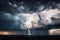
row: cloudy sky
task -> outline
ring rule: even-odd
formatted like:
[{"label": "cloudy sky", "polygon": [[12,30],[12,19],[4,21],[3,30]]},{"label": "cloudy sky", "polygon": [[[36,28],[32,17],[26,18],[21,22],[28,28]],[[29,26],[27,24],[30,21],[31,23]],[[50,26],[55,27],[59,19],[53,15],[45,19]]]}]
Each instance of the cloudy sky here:
[{"label": "cloudy sky", "polygon": [[[60,15],[59,17],[60,13],[60,3],[54,2],[56,1],[50,1],[44,2],[40,1],[42,2],[36,1],[33,2],[32,0],[32,2],[22,1],[17,2],[19,1],[14,1],[10,0],[12,1],[8,0],[4,1],[5,0],[1,1],[0,6],[0,29],[2,30],[6,30],[11,29],[9,30],[18,29],[26,29],[39,28],[45,28],[49,29],[54,28],[55,24],[58,24],[60,23]],[[51,26],[52,25],[54,26]],[[57,25],[57,26],[58,26],[59,25]]]}]

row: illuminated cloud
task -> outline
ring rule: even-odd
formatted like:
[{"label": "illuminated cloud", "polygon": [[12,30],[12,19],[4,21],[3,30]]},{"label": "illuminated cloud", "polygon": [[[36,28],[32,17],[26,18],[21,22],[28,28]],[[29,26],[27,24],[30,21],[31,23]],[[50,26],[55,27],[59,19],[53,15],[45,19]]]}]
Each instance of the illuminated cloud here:
[{"label": "illuminated cloud", "polygon": [[[54,24],[53,20],[51,19],[51,17],[55,17],[56,18],[58,15],[57,14],[60,13],[60,10],[58,9],[60,4],[57,4],[53,2],[53,3],[50,3],[50,2],[48,4],[45,5],[45,4],[39,5],[38,7],[37,5],[31,6],[29,7],[26,4],[22,5],[23,4],[23,2],[21,3],[21,5],[18,3],[18,4],[15,4],[15,3],[14,4],[10,2],[8,2],[10,5],[15,6],[13,8],[16,7],[21,12],[22,11],[22,13],[16,13],[17,14],[12,15],[8,13],[7,14],[3,14],[4,16],[3,16],[4,18],[2,19],[6,18],[11,21],[11,20],[15,22],[12,24],[12,27],[16,27],[16,26],[20,25],[20,26],[22,29],[27,29],[28,28],[30,29],[30,28],[42,27],[42,26],[45,26],[49,24]],[[35,11],[34,11],[36,9],[37,12],[35,13]],[[26,12],[29,11],[30,13]],[[20,5],[18,6],[18,4]],[[36,6],[35,8],[34,6]],[[49,6],[49,5],[51,5]],[[43,10],[43,9],[45,9]],[[32,11],[32,10],[34,10]],[[55,5],[56,5],[56,6]],[[55,7],[54,6],[55,6]],[[58,7],[58,8],[57,7]],[[13,11],[14,11],[14,10]],[[42,10],[42,11],[41,11]],[[31,11],[32,11],[32,12]],[[33,12],[34,11],[34,12]],[[13,12],[14,13],[14,12]],[[55,16],[54,16],[55,15]],[[5,17],[4,17],[5,16]],[[39,17],[40,16],[40,17]],[[39,23],[40,22],[40,23]],[[20,24],[19,24],[20,23]]]},{"label": "illuminated cloud", "polygon": [[50,10],[47,9],[45,10],[39,13],[42,13],[40,14],[43,21],[42,22],[46,24],[49,24],[53,22],[51,19],[52,16],[53,18],[53,16],[58,14],[59,12],[60,14],[60,10],[56,9],[48,9]]},{"label": "illuminated cloud", "polygon": [[[44,11],[42,11],[39,13],[37,12],[37,13],[32,13],[32,14],[28,13],[26,15],[25,13],[17,14],[17,16],[19,16],[20,20],[22,22],[21,25],[20,25],[22,29],[27,29],[27,28],[35,28],[35,27],[41,27],[45,25],[45,26],[49,24],[54,24],[54,22],[52,21],[51,17],[53,17],[54,15],[56,15],[55,17],[57,16],[58,13],[60,13],[60,10],[57,9],[50,9],[48,10],[48,9],[45,9]],[[38,15],[40,15],[41,16],[41,20]],[[41,23],[38,23],[39,20]],[[45,24],[43,25],[43,24]],[[42,23],[42,24],[41,23]],[[24,25],[24,26],[23,26]]]},{"label": "illuminated cloud", "polygon": [[[21,20],[22,24],[21,24],[21,27],[22,29],[27,29],[27,28],[34,28],[35,26],[38,26],[38,20],[40,19],[38,18],[37,14],[17,14],[17,16],[20,16],[20,20]],[[24,18],[21,18],[21,17],[24,17]],[[22,16],[21,16],[22,15]],[[24,26],[23,26],[24,25]],[[33,25],[33,26],[32,26]]]}]

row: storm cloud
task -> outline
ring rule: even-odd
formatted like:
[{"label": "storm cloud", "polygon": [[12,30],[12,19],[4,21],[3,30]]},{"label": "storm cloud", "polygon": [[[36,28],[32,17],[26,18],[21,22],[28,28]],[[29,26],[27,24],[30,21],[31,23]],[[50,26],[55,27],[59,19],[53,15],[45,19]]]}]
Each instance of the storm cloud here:
[{"label": "storm cloud", "polygon": [[[60,3],[53,2],[51,1],[52,2],[43,3],[43,4],[39,2],[36,2],[32,4],[30,4],[32,3],[28,4],[25,2],[14,2],[6,1],[5,5],[2,4],[1,5],[0,3],[1,7],[0,11],[1,9],[0,16],[0,28],[3,29],[6,28],[9,29],[7,28],[14,29],[12,28],[17,29],[26,29],[30,28],[28,29],[32,28],[30,29],[35,28],[42,28],[40,27],[45,28],[46,28],[47,25],[52,25],[50,24],[55,25],[53,24],[58,23],[56,22],[57,20],[54,21],[52,18],[52,17],[56,19],[58,18],[60,17],[57,15],[60,14],[60,5],[59,7]],[[3,8],[2,6],[3,5]],[[32,5],[32,6],[31,7],[31,5]],[[49,28],[49,27],[48,26],[48,28]],[[56,18],[56,17],[57,17],[57,18]],[[59,19],[59,20],[60,20],[60,19]],[[3,28],[3,27],[4,27],[4,28]]]}]

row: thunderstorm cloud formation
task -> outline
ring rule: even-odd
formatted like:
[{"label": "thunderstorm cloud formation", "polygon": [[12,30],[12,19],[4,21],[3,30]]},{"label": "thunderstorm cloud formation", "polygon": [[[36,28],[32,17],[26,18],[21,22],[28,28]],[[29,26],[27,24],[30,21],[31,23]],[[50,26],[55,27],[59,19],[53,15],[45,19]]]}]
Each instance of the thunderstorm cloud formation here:
[{"label": "thunderstorm cloud formation", "polygon": [[[60,6],[59,5],[60,5],[60,3],[52,2],[53,1],[45,3],[42,4],[42,3],[38,2],[35,3],[35,4],[28,4],[26,2],[11,2],[11,1],[6,1],[5,6],[4,3],[0,4],[1,5],[1,8],[0,8],[1,11],[0,11],[0,28],[3,29],[5,28],[5,29],[32,29],[32,28],[50,28],[51,27],[51,25],[58,24],[60,23],[60,18],[59,17],[60,17]],[[4,7],[2,7],[3,5]],[[49,27],[48,25],[50,25]],[[3,28],[3,27],[5,27]],[[52,27],[52,28],[54,28]],[[31,5],[32,5],[32,6]],[[47,26],[48,26],[48,27]]]}]

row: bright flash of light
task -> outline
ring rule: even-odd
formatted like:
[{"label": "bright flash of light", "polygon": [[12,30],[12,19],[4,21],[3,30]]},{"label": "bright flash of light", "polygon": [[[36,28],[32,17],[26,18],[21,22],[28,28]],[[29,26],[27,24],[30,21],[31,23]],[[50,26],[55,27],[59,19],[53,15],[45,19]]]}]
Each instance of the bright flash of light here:
[{"label": "bright flash of light", "polygon": [[[30,28],[33,28],[33,26],[32,25],[34,25],[37,26],[38,25],[38,20],[40,19],[38,17],[37,14],[17,14],[17,16],[20,16],[20,19],[21,19],[21,17],[25,17],[25,19],[23,18],[22,19],[24,19],[24,20],[22,20],[22,24],[21,25],[23,25],[24,24],[24,26],[22,26],[23,27],[23,29],[27,29],[28,28],[30,29]],[[25,22],[24,20],[26,20]],[[32,23],[33,21],[34,23]],[[23,15],[21,16],[21,15]]]},{"label": "bright flash of light", "polygon": [[49,34],[52,35],[60,35],[60,28],[58,29],[53,29],[49,30]]}]

